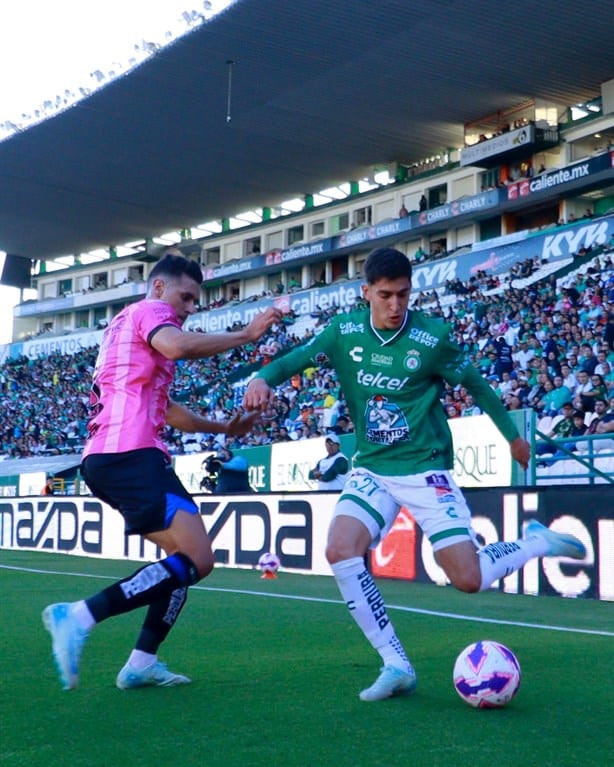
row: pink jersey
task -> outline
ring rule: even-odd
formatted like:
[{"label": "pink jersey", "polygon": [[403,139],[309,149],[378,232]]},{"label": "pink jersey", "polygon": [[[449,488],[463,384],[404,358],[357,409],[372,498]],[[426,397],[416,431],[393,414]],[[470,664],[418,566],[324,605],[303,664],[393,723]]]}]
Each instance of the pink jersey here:
[{"label": "pink jersey", "polygon": [[103,336],[94,373],[90,401],[89,435],[83,455],[127,452],[135,449],[155,447],[169,454],[161,438],[161,433],[165,425],[168,400],[168,390],[174,376],[175,362],[168,359],[154,349],[149,342],[156,329],[169,325],[181,328],[181,324],[173,308],[165,301],[145,299],[125,308],[111,322]]}]

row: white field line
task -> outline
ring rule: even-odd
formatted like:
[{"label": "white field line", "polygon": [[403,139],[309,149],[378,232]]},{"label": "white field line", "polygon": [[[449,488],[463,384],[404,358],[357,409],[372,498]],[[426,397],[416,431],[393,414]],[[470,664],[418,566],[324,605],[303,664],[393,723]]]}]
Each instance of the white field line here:
[{"label": "white field line", "polygon": [[[487,624],[502,625],[542,630],[610,637],[614,637],[614,632],[610,631],[579,628],[496,619],[453,613],[416,608],[400,605],[388,604],[387,609],[444,618],[454,620],[461,620]],[[213,592],[217,592],[278,599],[330,604],[343,604],[342,600],[287,594],[279,594],[255,590],[235,589],[200,586],[196,585],[190,588],[194,590]],[[38,574],[67,576],[108,580],[118,580],[113,576],[109,576],[92,574],[39,569],[4,565],[0,565],[0,569]]]}]

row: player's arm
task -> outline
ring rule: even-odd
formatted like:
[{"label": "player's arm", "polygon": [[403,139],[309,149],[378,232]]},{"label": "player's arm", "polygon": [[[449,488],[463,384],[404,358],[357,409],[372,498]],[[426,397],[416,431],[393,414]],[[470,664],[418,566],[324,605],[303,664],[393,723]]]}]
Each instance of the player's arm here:
[{"label": "player's arm", "polygon": [[450,340],[443,343],[442,356],[443,363],[442,376],[452,385],[462,384],[473,396],[475,401],[485,413],[489,415],[500,432],[509,443],[512,456],[523,468],[527,469],[530,457],[530,445],[525,439],[521,437],[516,426],[509,415],[498,396],[487,382],[469,362],[466,356],[454,342]]},{"label": "player's arm", "polygon": [[248,410],[263,409],[274,397],[274,387],[289,379],[292,375],[312,365],[317,364],[316,357],[321,353],[325,354],[330,345],[330,341],[335,335],[330,326],[306,343],[270,363],[260,370],[247,386],[243,400],[243,407]]},{"label": "player's arm", "polygon": [[517,428],[499,398],[488,384],[477,372],[474,368],[470,367],[467,374],[461,377],[461,384],[465,386],[485,413],[489,415],[498,429],[509,443],[512,456],[526,471],[528,467],[531,453],[529,444],[519,433]]},{"label": "player's arm", "polygon": [[251,430],[254,424],[260,418],[260,412],[254,411],[243,415],[237,414],[227,421],[220,422],[213,420],[206,419],[173,400],[169,400],[166,413],[166,421],[170,426],[187,433],[222,433],[228,436],[242,436]]},{"label": "player's arm", "polygon": [[270,307],[260,313],[245,327],[238,331],[213,334],[186,332],[172,325],[163,325],[155,332],[150,341],[152,347],[170,360],[191,359],[205,358],[258,340],[268,331],[271,326],[281,320],[281,311],[274,307]]}]

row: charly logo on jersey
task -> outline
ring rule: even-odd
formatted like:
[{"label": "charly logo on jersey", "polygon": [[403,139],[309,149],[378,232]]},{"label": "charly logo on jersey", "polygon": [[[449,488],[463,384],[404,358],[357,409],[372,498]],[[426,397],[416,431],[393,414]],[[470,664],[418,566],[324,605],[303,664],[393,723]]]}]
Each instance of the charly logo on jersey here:
[{"label": "charly logo on jersey", "polygon": [[405,358],[403,363],[405,368],[410,372],[416,372],[421,366],[421,354],[419,350],[409,350]]},{"label": "charly logo on jersey", "polygon": [[439,342],[439,338],[438,337],[418,328],[411,328],[408,335],[411,340],[419,344],[424,345],[430,348],[435,348]]},{"label": "charly logo on jersey", "polygon": [[366,439],[372,443],[388,445],[410,439],[408,422],[401,408],[395,403],[390,401],[385,395],[378,394],[368,399],[365,412]]},{"label": "charly logo on jersey", "polygon": [[345,335],[355,333],[364,333],[364,323],[355,323],[352,321],[345,322],[340,322],[339,327],[341,335]]},{"label": "charly logo on jersey", "polygon": [[351,349],[348,352],[349,355],[354,362],[362,362],[363,358],[364,347],[360,346],[356,346]]},{"label": "charly logo on jersey", "polygon": [[377,366],[392,366],[394,362],[393,356],[374,352],[371,355],[371,364]]}]

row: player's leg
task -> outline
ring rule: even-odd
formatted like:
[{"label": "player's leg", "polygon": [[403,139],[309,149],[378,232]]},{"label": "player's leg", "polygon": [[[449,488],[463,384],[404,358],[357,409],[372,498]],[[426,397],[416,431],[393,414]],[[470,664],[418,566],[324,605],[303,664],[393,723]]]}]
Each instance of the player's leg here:
[{"label": "player's leg", "polygon": [[[126,663],[117,676],[116,683],[120,690],[146,686],[169,686],[191,682],[187,676],[171,672],[158,659],[158,649],[175,624],[187,600],[188,588],[186,585],[175,589],[149,604],[143,624],[133,649]],[[208,575],[213,566],[213,555],[210,542],[200,515],[195,515],[179,510],[174,516],[170,527],[166,530],[146,535],[146,538],[162,548],[168,555],[166,562],[177,552],[182,552],[195,565],[199,578]]]},{"label": "player's leg", "polygon": [[143,606],[155,605],[147,619],[148,648],[153,645],[154,623],[158,625],[159,644],[173,625],[184,602],[186,589],[209,573],[213,565],[211,546],[197,507],[183,487],[159,450],[144,450],[116,456],[90,456],[84,467],[84,475],[93,492],[122,513],[128,533],[139,533],[162,547],[167,555],[163,560],[144,565],[128,577],[77,603],[62,603],[48,606],[43,613],[43,621],[53,638],[53,651],[65,689],[72,689],[78,684],[79,662],[84,642],[93,626],[106,619]]},{"label": "player's leg", "polygon": [[329,532],[326,554],[341,594],[353,618],[369,642],[382,658],[383,668],[374,685],[360,693],[361,700],[380,700],[402,692],[411,692],[416,686],[415,673],[401,643],[397,637],[380,592],[365,564],[364,557],[372,542],[387,532],[397,513],[398,509],[385,490],[376,483],[374,477],[364,473],[358,474],[352,473],[338,502]]},{"label": "player's leg", "polygon": [[500,541],[478,548],[477,539],[471,525],[471,514],[464,497],[447,471],[413,476],[412,512],[421,529],[431,542],[436,560],[456,588],[465,592],[477,592],[489,588],[494,582],[511,574],[521,568],[532,558],[547,556],[565,556],[581,560],[585,555],[585,548],[578,539],[571,535],[555,533],[533,519],[527,526],[524,538],[513,541]]}]

